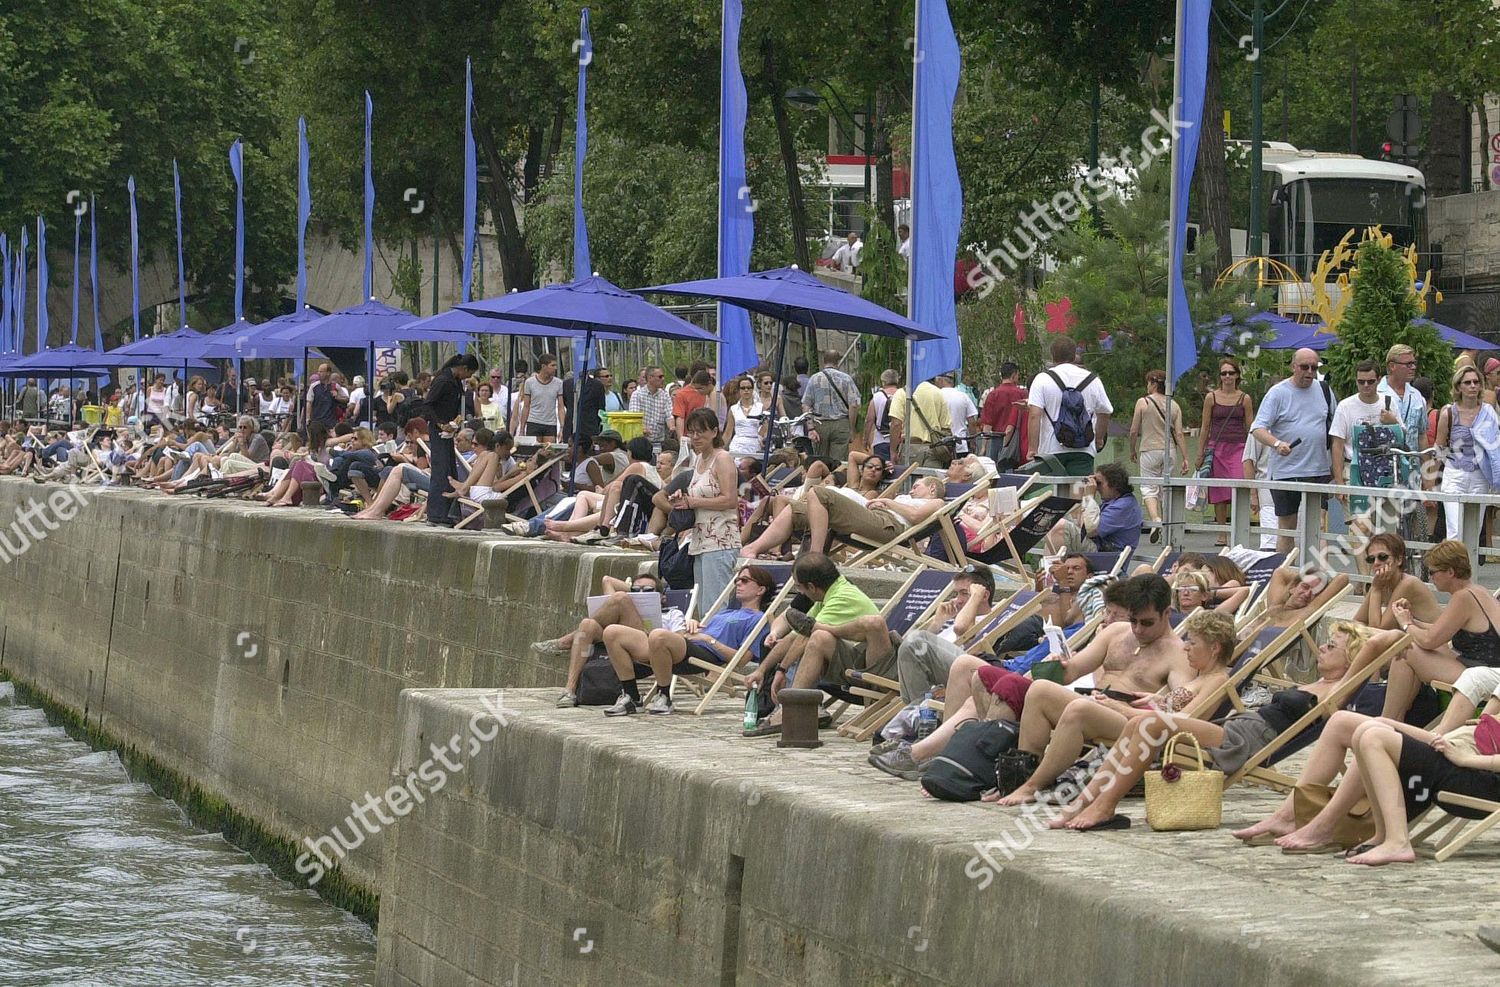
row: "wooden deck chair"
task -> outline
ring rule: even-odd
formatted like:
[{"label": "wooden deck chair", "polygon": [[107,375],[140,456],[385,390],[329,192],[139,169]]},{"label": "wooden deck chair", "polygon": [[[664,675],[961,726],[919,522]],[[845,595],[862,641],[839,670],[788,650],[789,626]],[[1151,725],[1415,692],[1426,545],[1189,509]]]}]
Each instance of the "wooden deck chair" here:
[{"label": "wooden deck chair", "polygon": [[[1426,824],[1411,833],[1411,844],[1418,856],[1429,857],[1438,862],[1444,862],[1465,848],[1477,838],[1500,823],[1500,802],[1455,793],[1439,792],[1432,807],[1419,818]],[[1426,818],[1434,812],[1439,814],[1433,819]]]},{"label": "wooden deck chair", "polygon": [[[919,570],[911,575],[880,611],[890,629],[897,634],[905,634],[930,618],[935,611],[953,592],[952,573],[935,570]],[[860,670],[847,670],[848,684],[842,684],[843,690],[866,701],[861,710],[838,727],[839,734],[861,741],[867,740],[883,727],[903,707],[899,681]]]},{"label": "wooden deck chair", "polygon": [[[694,715],[702,715],[709,703],[719,691],[739,679],[738,669],[746,662],[752,647],[789,599],[796,585],[791,576],[791,565],[787,563],[768,563],[742,559],[736,571],[746,565],[759,565],[769,570],[778,583],[776,594],[741,646],[727,662],[721,665],[690,657],[687,661],[706,672],[707,687],[699,703],[693,710]],[[701,620],[705,621],[717,613],[732,595],[733,581],[704,612]]]},{"label": "wooden deck chair", "polygon": [[1011,596],[997,612],[993,611],[990,617],[983,621],[976,621],[976,626],[968,637],[959,641],[968,654],[981,654],[991,651],[997,642],[1024,620],[1036,614],[1045,599],[1045,594],[1031,590],[1020,590]]},{"label": "wooden deck chair", "polygon": [[1316,649],[1317,644],[1311,633],[1318,621],[1352,591],[1352,585],[1346,585],[1305,618],[1284,627],[1262,627],[1239,643],[1231,658],[1229,677],[1224,684],[1200,697],[1199,705],[1211,715],[1222,707],[1226,700],[1237,712],[1245,709],[1238,692],[1252,678],[1260,679],[1269,674],[1274,674],[1278,682],[1286,681],[1284,676],[1269,671],[1293,645],[1303,640]]},{"label": "wooden deck chair", "polygon": [[901,469],[879,493],[879,498],[890,498],[895,496],[902,490],[905,483],[912,478],[917,468],[914,464],[910,464]]},{"label": "wooden deck chair", "polygon": [[[920,567],[930,566],[956,572],[964,563],[963,545],[952,520],[967,502],[988,488],[982,480],[955,496],[948,497],[945,503],[936,513],[919,523],[908,527],[883,544],[876,544],[855,535],[839,535],[846,540],[867,548],[847,564],[847,568],[867,568],[883,560],[900,561]],[[957,562],[940,562],[924,554],[921,543],[934,534],[938,534],[948,546],[951,558]]]},{"label": "wooden deck chair", "polygon": [[1032,574],[1025,562],[1026,555],[1037,546],[1043,543],[1047,535],[1061,518],[1080,502],[1076,499],[1053,494],[1044,494],[1022,504],[1017,512],[995,522],[994,526],[977,536],[975,540],[981,540],[998,530],[1001,540],[984,552],[969,552],[968,560],[1000,567],[1011,566],[1022,581],[1030,581]]},{"label": "wooden deck chair", "polygon": [[[1282,792],[1291,792],[1296,786],[1296,778],[1267,766],[1274,760],[1290,755],[1315,740],[1317,731],[1304,738],[1303,733],[1344,707],[1366,683],[1383,671],[1410,643],[1410,635],[1403,635],[1363,669],[1342,681],[1307,713],[1247,760],[1243,766],[1225,778],[1225,788],[1243,781]],[[1278,684],[1284,687],[1294,687],[1295,683],[1283,680],[1273,682],[1262,676],[1253,676],[1263,684]]]}]

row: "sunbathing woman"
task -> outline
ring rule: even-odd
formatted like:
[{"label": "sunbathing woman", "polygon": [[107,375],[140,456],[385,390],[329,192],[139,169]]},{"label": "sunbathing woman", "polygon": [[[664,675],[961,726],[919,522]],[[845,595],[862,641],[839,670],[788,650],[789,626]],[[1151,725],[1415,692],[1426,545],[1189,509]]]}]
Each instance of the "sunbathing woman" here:
[{"label": "sunbathing woman", "polygon": [[1397,600],[1406,599],[1414,616],[1426,623],[1436,622],[1442,610],[1432,591],[1424,581],[1405,571],[1406,545],[1403,539],[1396,533],[1380,533],[1371,537],[1364,549],[1364,561],[1369,568],[1372,581],[1355,616],[1359,622],[1378,630],[1392,630],[1398,627],[1392,607]]},{"label": "sunbathing woman", "polygon": [[[1452,701],[1436,728],[1430,732],[1382,718],[1373,718],[1349,711],[1336,712],[1330,719],[1298,779],[1298,785],[1328,785],[1343,768],[1347,752],[1357,749],[1360,728],[1373,723],[1385,724],[1407,736],[1431,738],[1446,734],[1463,724],[1487,698],[1491,712],[1500,707],[1500,701],[1492,697],[1500,679],[1493,668],[1474,668],[1459,676]],[[1252,846],[1273,843],[1293,853],[1333,852],[1342,848],[1334,842],[1336,824],[1367,794],[1358,762],[1351,767],[1323,810],[1298,829],[1291,794],[1270,817],[1231,834]],[[1374,639],[1365,646],[1366,652],[1372,647]]]},{"label": "sunbathing woman", "polygon": [[356,519],[367,520],[384,519],[400,497],[403,490],[414,496],[419,491],[428,491],[430,484],[429,464],[425,454],[420,449],[413,453],[412,461],[396,463],[381,483],[379,491],[367,507],[351,516]]},{"label": "sunbathing woman", "polygon": [[1249,595],[1249,580],[1243,570],[1228,557],[1221,555],[1206,556],[1205,567],[1214,603],[1213,608],[1232,615],[1236,613]]},{"label": "sunbathing woman", "polygon": [[1342,621],[1334,624],[1328,639],[1317,651],[1317,681],[1280,692],[1264,707],[1231,714],[1227,719],[1217,722],[1153,712],[1132,718],[1105,760],[1106,767],[1097,773],[1077,800],[1050,826],[1083,830],[1121,826],[1116,817],[1117,804],[1131,790],[1173,734],[1186,732],[1196,737],[1211,756],[1215,768],[1229,774],[1239,770],[1246,761],[1328,696],[1345,676],[1355,655],[1368,642],[1373,631],[1361,625]]},{"label": "sunbathing woman", "polygon": [[302,483],[316,481],[317,474],[313,467],[314,461],[326,466],[328,462],[327,448],[330,438],[329,431],[323,423],[313,420],[308,423],[306,444],[301,456],[290,467],[279,483],[274,487],[266,504],[270,507],[290,507],[300,504],[302,497]]},{"label": "sunbathing woman", "polygon": [[514,439],[507,433],[501,433],[506,441],[503,447],[498,444],[496,433],[487,428],[480,428],[474,433],[473,443],[479,450],[464,480],[460,481],[455,477],[448,477],[451,489],[442,495],[450,499],[467,498],[480,505],[501,495],[495,488],[503,462],[509,461]]},{"label": "sunbathing woman", "polygon": [[1071,691],[1052,682],[1036,683],[1031,688],[1017,748],[1039,755],[1041,760],[1030,778],[1013,792],[997,799],[1002,805],[1014,805],[1029,801],[1050,785],[1077,759],[1087,740],[1095,738],[1117,739],[1133,717],[1146,710],[1157,709],[1188,715],[1213,713],[1203,705],[1227,680],[1229,662],[1237,642],[1233,622],[1228,616],[1212,611],[1197,611],[1184,622],[1183,650],[1188,672],[1179,683],[1170,678],[1161,689],[1128,702],[1113,698],[1105,691],[1096,691],[1088,700],[1066,694]]},{"label": "sunbathing woman", "polygon": [[1449,602],[1434,622],[1417,618],[1408,599],[1397,600],[1390,609],[1398,629],[1384,632],[1379,640],[1388,644],[1409,631],[1413,644],[1391,664],[1382,715],[1394,719],[1403,719],[1423,682],[1453,682],[1467,667],[1500,667],[1500,601],[1472,584],[1470,560],[1463,543],[1449,539],[1430,549],[1425,558],[1432,582],[1437,591],[1450,594]]}]

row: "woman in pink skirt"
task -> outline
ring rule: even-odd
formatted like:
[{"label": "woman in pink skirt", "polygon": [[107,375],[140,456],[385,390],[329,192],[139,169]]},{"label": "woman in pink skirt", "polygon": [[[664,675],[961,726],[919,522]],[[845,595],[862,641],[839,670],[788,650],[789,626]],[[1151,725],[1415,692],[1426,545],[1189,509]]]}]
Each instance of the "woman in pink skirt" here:
[{"label": "woman in pink skirt", "polygon": [[[1240,387],[1240,366],[1234,358],[1226,356],[1220,359],[1217,387],[1209,391],[1204,400],[1200,428],[1200,448],[1196,469],[1201,470],[1210,453],[1212,458],[1210,478],[1243,479],[1243,459],[1248,427],[1254,416],[1253,401]],[[1227,524],[1232,490],[1228,488],[1215,487],[1210,490],[1208,501],[1213,505],[1217,524]],[[1227,545],[1227,536],[1219,535],[1217,545]]]}]

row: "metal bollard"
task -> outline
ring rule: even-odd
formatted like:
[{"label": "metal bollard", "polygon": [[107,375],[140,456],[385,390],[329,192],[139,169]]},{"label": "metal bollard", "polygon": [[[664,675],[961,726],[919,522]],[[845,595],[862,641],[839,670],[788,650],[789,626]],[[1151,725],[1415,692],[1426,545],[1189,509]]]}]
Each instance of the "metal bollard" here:
[{"label": "metal bollard", "polygon": [[818,738],[818,717],[823,696],[821,689],[793,689],[780,690],[779,698],[782,708],[782,727],[778,747],[813,749],[823,745]]},{"label": "metal bollard", "polygon": [[318,508],[323,494],[322,482],[316,481],[301,482],[302,495],[301,506],[305,508]]}]

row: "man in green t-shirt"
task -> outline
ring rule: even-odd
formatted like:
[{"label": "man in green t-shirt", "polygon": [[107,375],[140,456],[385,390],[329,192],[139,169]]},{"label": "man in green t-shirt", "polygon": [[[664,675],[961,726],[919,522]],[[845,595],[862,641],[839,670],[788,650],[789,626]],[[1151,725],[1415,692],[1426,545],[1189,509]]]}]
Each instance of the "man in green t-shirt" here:
[{"label": "man in green t-shirt", "polygon": [[[745,678],[746,688],[763,686],[769,677],[773,702],[783,687],[813,689],[823,680],[846,685],[845,671],[856,668],[894,679],[896,654],[886,622],[867,595],[841,575],[833,562],[824,553],[806,552],[793,564],[792,577],[803,594],[814,602],[805,614],[792,608],[777,617],[765,643],[771,650],[761,664]],[[771,733],[780,729],[780,709],[755,733]]]}]

